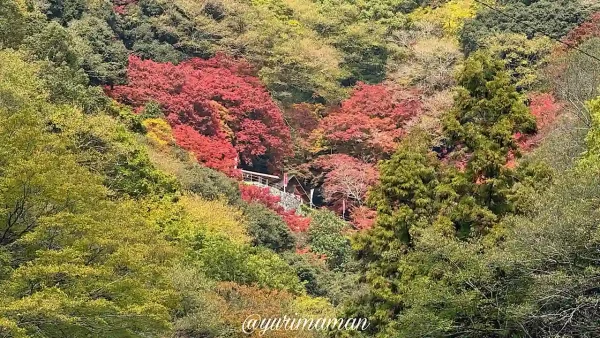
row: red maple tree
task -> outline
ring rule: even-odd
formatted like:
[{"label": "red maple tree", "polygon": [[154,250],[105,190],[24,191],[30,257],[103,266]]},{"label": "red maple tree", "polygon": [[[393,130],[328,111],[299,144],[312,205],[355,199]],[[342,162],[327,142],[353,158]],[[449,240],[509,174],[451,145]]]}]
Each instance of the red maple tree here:
[{"label": "red maple tree", "polygon": [[303,232],[307,230],[310,226],[310,218],[297,215],[294,210],[290,210],[280,214],[288,226],[291,231],[298,232]]},{"label": "red maple tree", "polygon": [[351,222],[355,229],[359,230],[366,230],[371,228],[375,225],[377,212],[376,211],[365,206],[360,206],[352,209],[351,212]]},{"label": "red maple tree", "polygon": [[325,173],[322,188],[325,201],[329,203],[333,209],[339,212],[342,210],[344,202],[346,205],[346,209],[363,205],[368,191],[370,187],[377,183],[378,179],[378,172],[374,165],[366,163],[347,155],[341,154],[336,154],[332,155],[325,155],[320,157],[312,163],[313,167],[318,168]]},{"label": "red maple tree", "polygon": [[336,153],[342,153],[369,160],[375,160],[392,153],[395,149],[399,140],[405,133],[405,128],[408,122],[421,111],[421,103],[415,92],[399,88],[391,87],[380,84],[374,85],[359,83],[354,90],[350,98],[344,101],[339,109],[334,110],[327,116],[320,121],[319,126],[313,133],[312,138],[315,143],[324,143],[327,149]]},{"label": "red maple tree", "polygon": [[222,172],[230,176],[236,176],[240,173],[235,168],[237,156],[237,152],[227,140],[216,137],[211,138],[203,135],[191,127],[186,125],[176,125],[173,129],[173,134],[178,145],[187,150],[193,153],[198,161],[211,168]]},{"label": "red maple tree", "polygon": [[[172,127],[188,126],[204,137],[212,140],[214,147],[228,142],[237,152],[244,165],[253,166],[265,162],[269,168],[279,167],[283,159],[291,153],[290,133],[283,119],[282,113],[258,79],[253,76],[250,65],[244,61],[234,60],[220,53],[212,59],[206,60],[195,58],[176,65],[169,63],[159,63],[149,60],[143,60],[136,56],[130,56],[128,71],[128,84],[107,89],[108,94],[119,101],[139,108],[151,101],[159,103]],[[213,167],[222,167],[230,165],[229,150],[211,150],[206,146],[195,146],[195,153],[199,160],[204,161],[215,153],[228,154],[222,159],[228,163],[213,164]],[[176,140],[189,144],[209,144],[205,139],[185,142],[182,137],[193,134],[184,129]]]},{"label": "red maple tree", "polygon": [[260,187],[253,185],[244,184],[240,184],[240,188],[241,198],[245,201],[251,203],[259,203],[264,205],[270,209],[277,211],[284,209],[278,204],[281,200],[279,196],[272,195],[269,188],[265,187]]}]

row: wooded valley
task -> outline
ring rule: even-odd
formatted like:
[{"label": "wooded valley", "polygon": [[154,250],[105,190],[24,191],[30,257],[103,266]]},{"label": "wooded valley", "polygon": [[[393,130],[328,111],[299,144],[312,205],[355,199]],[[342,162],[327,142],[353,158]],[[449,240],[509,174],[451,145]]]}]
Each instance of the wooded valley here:
[{"label": "wooded valley", "polygon": [[[132,337],[215,338],[261,336],[260,332],[244,333],[241,325],[250,315],[316,318],[367,318],[370,326],[364,331],[316,330],[272,330],[266,337],[468,337],[600,337],[600,2],[593,0],[0,0],[0,337],[31,338]],[[277,179],[263,185],[245,180],[242,171]],[[290,208],[277,191],[284,188],[303,205]]]}]

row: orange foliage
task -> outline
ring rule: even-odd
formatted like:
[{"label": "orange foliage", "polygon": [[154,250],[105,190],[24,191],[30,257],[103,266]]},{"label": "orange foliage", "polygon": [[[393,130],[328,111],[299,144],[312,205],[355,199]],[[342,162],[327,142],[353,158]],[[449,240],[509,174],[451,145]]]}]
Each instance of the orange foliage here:
[{"label": "orange foliage", "polygon": [[358,206],[360,207],[353,208],[351,212],[351,222],[356,230],[366,230],[372,228],[376,221],[376,217],[377,213],[376,211],[365,206]]},{"label": "orange foliage", "polygon": [[[294,298],[291,294],[284,291],[276,290],[262,289],[257,287],[240,285],[232,282],[223,282],[218,284],[216,291],[225,301],[226,305],[222,315],[223,321],[233,327],[239,328],[241,333],[242,324],[250,315],[258,315],[263,318],[276,317],[282,317],[284,314],[293,315]],[[291,337],[289,338],[297,337],[300,331],[274,330],[276,331],[268,331],[268,337]],[[260,329],[247,336],[252,337],[260,337]]]},{"label": "orange foliage", "polygon": [[514,135],[515,138],[519,144],[520,149],[524,151],[531,151],[547,133],[558,116],[563,106],[561,103],[557,102],[553,95],[548,93],[532,93],[530,96],[530,112],[535,117],[537,126],[537,133],[533,135],[525,135],[518,133]]}]

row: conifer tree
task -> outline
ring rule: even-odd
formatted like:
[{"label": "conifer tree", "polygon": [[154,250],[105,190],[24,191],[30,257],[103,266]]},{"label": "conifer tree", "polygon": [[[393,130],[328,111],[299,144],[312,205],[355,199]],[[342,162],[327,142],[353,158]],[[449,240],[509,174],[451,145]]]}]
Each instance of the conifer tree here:
[{"label": "conifer tree", "polygon": [[455,155],[460,154],[467,160],[465,174],[470,182],[475,183],[473,194],[477,202],[498,214],[502,214],[513,209],[507,198],[508,191],[514,182],[512,171],[506,165],[511,156],[519,156],[518,145],[514,137],[516,133],[526,134],[534,132],[536,128],[535,120],[527,108],[521,95],[517,92],[501,62],[482,52],[476,52],[468,59],[458,79],[459,88],[453,108],[443,121],[445,133],[449,146],[455,150]]}]

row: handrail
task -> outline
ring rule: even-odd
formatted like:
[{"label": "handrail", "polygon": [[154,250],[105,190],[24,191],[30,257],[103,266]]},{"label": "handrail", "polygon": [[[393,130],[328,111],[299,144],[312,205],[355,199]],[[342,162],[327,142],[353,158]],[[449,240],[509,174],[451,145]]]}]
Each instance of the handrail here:
[{"label": "handrail", "polygon": [[245,170],[242,169],[241,172],[244,174],[253,175],[261,177],[270,178],[275,180],[279,180],[280,178],[279,176],[256,172]]},{"label": "handrail", "polygon": [[[242,177],[245,182],[267,188],[269,188],[271,194],[274,194],[274,190],[277,192],[275,194],[279,195],[283,200],[279,202],[284,208],[288,209],[298,209],[300,205],[305,204],[302,198],[294,194],[283,191],[280,185],[269,183],[268,179],[260,176],[249,173],[242,173]],[[280,203],[283,201],[289,201],[290,199],[297,201],[291,204],[293,205],[290,207],[289,203]]]},{"label": "handrail", "polygon": [[[242,178],[244,182],[247,182],[252,184],[256,183],[263,187],[275,189],[281,195],[292,197],[300,201],[300,205],[304,205],[304,200],[300,197],[292,193],[284,192],[278,184],[271,183],[270,185],[268,179],[248,172],[242,172]],[[341,215],[338,215],[341,220],[347,221],[345,217]],[[309,208],[313,209],[313,207],[309,205]]]}]

